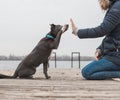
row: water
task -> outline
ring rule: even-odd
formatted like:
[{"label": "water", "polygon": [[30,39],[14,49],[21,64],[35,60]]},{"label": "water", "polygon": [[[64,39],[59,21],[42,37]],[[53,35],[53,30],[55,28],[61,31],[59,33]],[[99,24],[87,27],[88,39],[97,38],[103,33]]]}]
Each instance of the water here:
[{"label": "water", "polygon": [[[21,61],[0,61],[0,70],[15,70],[16,69],[18,65]],[[57,68],[71,68],[71,61],[57,61]],[[81,68],[82,68],[86,65],[92,61],[81,61],[80,64],[81,64]],[[73,64],[73,68],[79,68],[79,64],[78,61],[74,61]],[[49,64],[50,64],[50,68],[54,68],[55,66],[55,62],[54,61],[50,61]],[[43,65],[42,64],[38,67],[41,68],[42,68]]]}]

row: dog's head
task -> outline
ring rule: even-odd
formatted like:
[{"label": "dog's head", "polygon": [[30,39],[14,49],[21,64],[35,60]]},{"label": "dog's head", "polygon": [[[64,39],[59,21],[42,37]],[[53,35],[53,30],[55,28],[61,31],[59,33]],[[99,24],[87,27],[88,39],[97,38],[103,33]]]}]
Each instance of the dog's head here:
[{"label": "dog's head", "polygon": [[67,32],[67,30],[69,26],[68,24],[67,26],[67,24],[63,26],[61,25],[50,24],[51,28],[50,33],[54,38],[56,37],[58,32],[61,31],[62,31],[63,34],[66,30]]}]

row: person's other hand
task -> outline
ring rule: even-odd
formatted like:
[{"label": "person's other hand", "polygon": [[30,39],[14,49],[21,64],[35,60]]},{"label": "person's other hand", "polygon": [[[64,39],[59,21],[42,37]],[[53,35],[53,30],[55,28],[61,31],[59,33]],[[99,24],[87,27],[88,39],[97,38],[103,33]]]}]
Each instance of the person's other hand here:
[{"label": "person's other hand", "polygon": [[101,58],[101,53],[99,49],[97,49],[95,53],[95,59],[98,60]]},{"label": "person's other hand", "polygon": [[77,30],[78,32],[77,28],[74,23],[72,19],[70,19],[70,23],[72,28],[72,33],[75,35],[77,35]]}]

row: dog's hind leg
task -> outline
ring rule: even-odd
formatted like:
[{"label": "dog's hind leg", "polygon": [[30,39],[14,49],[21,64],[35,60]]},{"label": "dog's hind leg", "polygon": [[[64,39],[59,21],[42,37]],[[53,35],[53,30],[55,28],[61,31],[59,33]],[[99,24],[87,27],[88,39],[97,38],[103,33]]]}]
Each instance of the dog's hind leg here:
[{"label": "dog's hind leg", "polygon": [[43,71],[46,78],[47,79],[51,78],[52,77],[48,76],[47,70],[48,72],[48,62],[44,63],[43,64]]},{"label": "dog's hind leg", "polygon": [[19,77],[19,78],[32,79],[33,78],[32,75],[35,74],[36,70],[35,68],[26,68],[26,69],[19,71],[18,75]]}]

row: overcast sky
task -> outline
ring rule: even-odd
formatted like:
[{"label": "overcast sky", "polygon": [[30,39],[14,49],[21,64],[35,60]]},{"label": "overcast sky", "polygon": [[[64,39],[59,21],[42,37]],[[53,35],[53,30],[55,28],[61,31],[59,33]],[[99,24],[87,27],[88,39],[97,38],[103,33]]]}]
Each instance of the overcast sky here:
[{"label": "overcast sky", "polygon": [[[90,28],[98,26],[102,21],[105,13],[100,9],[99,5],[98,0],[0,0],[0,55],[7,55],[11,54],[18,55],[27,55],[36,45],[42,37],[43,37],[49,32],[50,28],[49,24],[51,24],[51,23],[64,25],[65,24],[69,24],[69,19],[72,17],[77,27],[82,29],[85,28]],[[62,37],[58,50],[54,50],[60,55],[70,55],[72,51],[73,52],[81,52],[81,55],[88,56],[94,56],[95,49],[101,44],[102,38],[94,39],[80,39],[77,37],[71,34],[71,28],[69,28],[69,30],[62,35]]]}]

